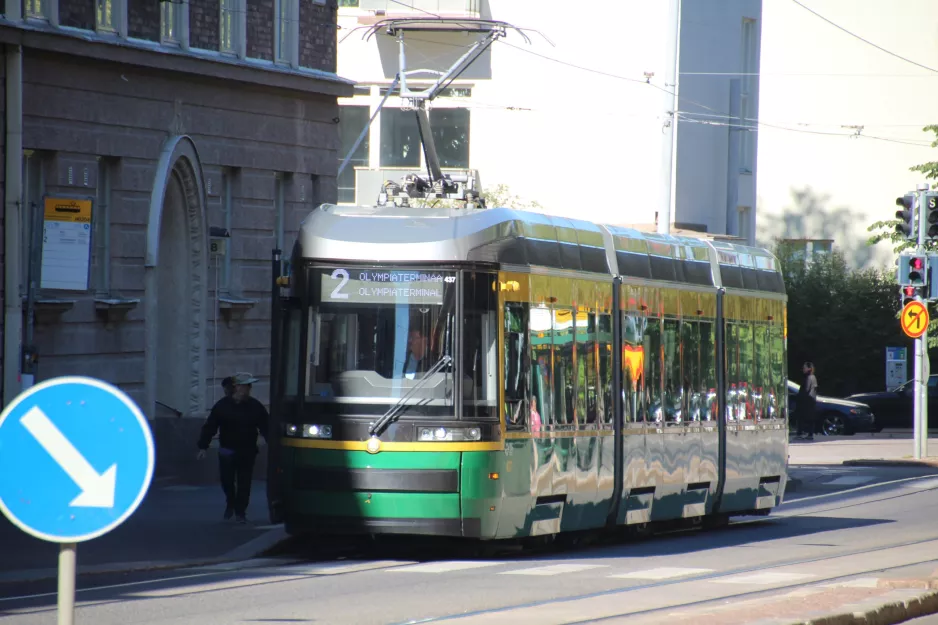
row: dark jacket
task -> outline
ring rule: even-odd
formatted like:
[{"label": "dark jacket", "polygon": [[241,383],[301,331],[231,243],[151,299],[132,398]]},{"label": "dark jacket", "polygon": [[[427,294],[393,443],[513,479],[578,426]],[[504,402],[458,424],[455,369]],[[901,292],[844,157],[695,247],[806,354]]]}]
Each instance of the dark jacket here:
[{"label": "dark jacket", "polygon": [[816,406],[817,396],[817,383],[816,378],[813,374],[809,374],[805,378],[804,382],[801,386],[796,401],[796,405],[799,412],[804,411],[802,414],[813,412]]},{"label": "dark jacket", "polygon": [[266,440],[268,433],[268,413],[265,407],[256,399],[250,396],[238,403],[231,397],[224,397],[214,405],[203,427],[197,444],[199,449],[207,449],[217,431],[219,435],[219,446],[224,449],[228,449],[238,452],[257,452],[257,436],[259,432]]}]

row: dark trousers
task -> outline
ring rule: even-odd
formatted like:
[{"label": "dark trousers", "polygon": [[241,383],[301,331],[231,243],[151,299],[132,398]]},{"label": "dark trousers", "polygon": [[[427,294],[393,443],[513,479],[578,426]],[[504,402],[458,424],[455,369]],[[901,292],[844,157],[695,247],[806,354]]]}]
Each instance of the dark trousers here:
[{"label": "dark trousers", "polygon": [[803,407],[798,406],[798,427],[799,433],[803,433],[810,436],[814,436],[816,424],[815,422],[816,410],[814,403],[809,403]]},{"label": "dark trousers", "polygon": [[253,470],[256,454],[252,451],[239,451],[229,454],[219,454],[219,463],[221,483],[226,497],[227,506],[234,509],[236,515],[244,516],[249,502]]}]

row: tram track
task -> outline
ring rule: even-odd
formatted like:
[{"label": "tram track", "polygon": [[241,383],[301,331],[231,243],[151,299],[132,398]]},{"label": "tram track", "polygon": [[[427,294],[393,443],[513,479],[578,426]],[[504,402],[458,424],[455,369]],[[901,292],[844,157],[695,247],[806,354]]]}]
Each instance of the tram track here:
[{"label": "tram track", "polygon": [[[907,541],[871,548],[859,549],[816,557],[786,560],[757,566],[749,566],[613,589],[475,611],[397,622],[392,625],[414,625],[505,613],[514,610],[547,606],[612,596],[627,593],[652,590],[699,582],[705,582],[776,569],[822,563],[844,558],[933,543],[938,548],[938,537],[912,541]],[[715,601],[734,600],[808,587],[834,583],[859,576],[895,570],[917,565],[938,564],[938,558],[927,558],[890,566],[874,566],[844,574],[829,575],[762,589],[725,594],[702,600],[672,603],[665,606],[632,612],[625,612],[579,621],[566,621],[563,625],[582,625],[631,616],[646,616],[654,613],[706,604]]]}]

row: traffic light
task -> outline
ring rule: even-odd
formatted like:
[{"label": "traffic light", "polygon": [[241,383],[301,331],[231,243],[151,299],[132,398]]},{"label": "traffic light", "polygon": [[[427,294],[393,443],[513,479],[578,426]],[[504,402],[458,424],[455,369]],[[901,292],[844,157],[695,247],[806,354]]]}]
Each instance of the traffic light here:
[{"label": "traffic light", "polygon": [[938,192],[927,192],[925,195],[925,206],[926,234],[927,238],[934,239],[938,239]]},{"label": "traffic light", "polygon": [[915,196],[912,194],[907,194],[896,199],[896,205],[902,207],[896,213],[896,219],[901,222],[896,225],[895,232],[910,240],[917,240],[917,233],[915,229],[915,221],[914,217],[915,213]]},{"label": "traffic light", "polygon": [[900,288],[902,303],[902,307],[919,298],[924,299],[925,294],[923,288],[914,287],[914,286],[905,285]]},{"label": "traffic light", "polygon": [[908,259],[908,285],[915,287],[924,287],[927,283],[927,275],[928,268],[927,257],[923,255],[911,255]]}]

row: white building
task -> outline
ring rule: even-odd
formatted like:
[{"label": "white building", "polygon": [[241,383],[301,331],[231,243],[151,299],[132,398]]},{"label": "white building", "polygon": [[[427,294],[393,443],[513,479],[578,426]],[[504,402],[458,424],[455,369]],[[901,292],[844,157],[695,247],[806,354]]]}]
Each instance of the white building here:
[{"label": "white building", "polygon": [[938,92],[938,4],[931,0],[907,0],[885,3],[880,0],[800,0],[803,6],[791,1],[765,3],[763,17],[760,123],[758,130],[759,179],[758,184],[759,239],[765,242],[773,238],[787,239],[809,254],[834,248],[843,251],[855,267],[889,265],[894,257],[888,244],[867,247],[867,227],[875,221],[894,218],[896,199],[925,179],[908,168],[938,158],[930,143],[935,134],[922,132],[924,125],[938,123],[935,113]]},{"label": "white building", "polygon": [[[356,97],[342,99],[342,159],[377,107],[398,69],[398,43],[382,31],[367,39],[365,26],[390,17],[470,16],[504,21],[526,29],[530,44],[515,32],[494,43],[489,52],[452,84],[447,96],[435,99],[431,113],[443,166],[477,169],[485,189],[503,184],[524,202],[537,202],[544,212],[620,224],[653,224],[662,206],[663,128],[670,120],[667,98],[674,85],[667,85],[668,1],[597,0],[572,11],[573,4],[552,0],[340,0],[339,17],[338,74],[360,82]],[[755,231],[756,133],[739,132],[729,120],[732,81],[738,80],[737,104],[743,117],[757,119],[761,0],[683,1],[680,37],[680,122],[677,130],[672,223],[679,227],[740,235],[751,240]],[[340,181],[340,202],[373,203],[382,180],[400,178],[394,167],[419,170],[422,158],[414,113],[400,110],[400,98],[391,96],[355,155],[357,174],[347,170]],[[405,35],[408,68],[444,69],[478,37],[464,33],[423,32]],[[738,154],[731,171],[730,135],[740,138]]]}]

